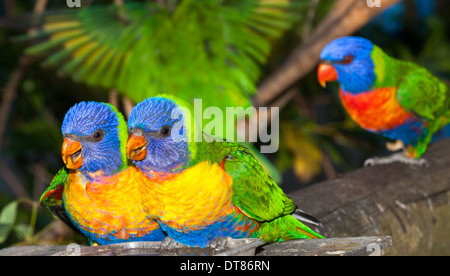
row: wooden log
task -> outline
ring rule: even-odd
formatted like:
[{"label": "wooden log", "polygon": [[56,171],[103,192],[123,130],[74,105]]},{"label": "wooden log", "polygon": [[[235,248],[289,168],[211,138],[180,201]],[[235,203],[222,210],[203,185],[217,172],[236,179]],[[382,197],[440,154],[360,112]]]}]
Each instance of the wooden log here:
[{"label": "wooden log", "polygon": [[339,178],[315,184],[311,186],[289,194],[301,209],[315,216],[321,220],[325,227],[320,229],[313,228],[328,238],[343,237],[368,236],[392,236],[393,245],[385,250],[385,255],[450,255],[450,139],[446,139],[430,146],[424,156],[429,163],[429,167],[412,166],[398,163],[362,168]]},{"label": "wooden log", "polygon": [[225,249],[220,252],[215,252],[209,249],[191,248],[179,245],[172,249],[160,250],[160,242],[135,242],[93,247],[83,246],[78,246],[74,244],[68,245],[15,246],[0,250],[0,256],[48,256],[52,255],[63,256],[119,256],[124,255],[155,256],[159,255],[166,256],[186,256],[209,255],[232,256],[251,256],[255,255],[255,247],[257,256],[369,256],[379,256],[384,249],[392,245],[392,237],[353,237],[351,238],[341,238],[293,240],[280,243],[274,243],[258,246],[264,241],[257,239],[241,239],[233,240],[233,247]]},{"label": "wooden log", "polygon": [[311,239],[293,240],[265,245],[257,249],[256,255],[259,256],[380,256],[384,249],[392,245],[392,238],[388,236],[386,237],[359,237],[343,238]]},{"label": "wooden log", "polygon": [[0,250],[0,256],[50,256],[67,249],[67,245],[33,245],[31,246],[14,246],[6,248]]}]

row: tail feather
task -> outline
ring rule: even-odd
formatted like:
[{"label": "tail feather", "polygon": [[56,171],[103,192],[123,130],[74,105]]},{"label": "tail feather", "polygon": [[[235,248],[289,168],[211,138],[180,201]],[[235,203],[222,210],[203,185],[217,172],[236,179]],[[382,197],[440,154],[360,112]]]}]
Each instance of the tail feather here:
[{"label": "tail feather", "polygon": [[311,215],[299,209],[296,209],[292,216],[301,222],[306,223],[319,227],[323,228],[323,224],[318,219]]},{"label": "tail feather", "polygon": [[315,232],[291,215],[287,215],[276,219],[269,222],[265,222],[261,225],[260,234],[259,236],[266,242],[284,241],[288,240],[301,239],[323,239],[323,236]]}]

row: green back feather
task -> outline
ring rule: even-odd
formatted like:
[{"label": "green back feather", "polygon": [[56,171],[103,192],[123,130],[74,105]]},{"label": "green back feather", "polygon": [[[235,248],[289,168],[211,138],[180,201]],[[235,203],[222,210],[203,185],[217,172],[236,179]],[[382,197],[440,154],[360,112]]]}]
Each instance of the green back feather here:
[{"label": "green back feather", "polygon": [[386,54],[378,47],[374,46],[372,53],[372,58],[375,64],[375,71],[377,78],[375,84],[375,88],[388,87],[397,87],[397,99],[403,108],[418,115],[425,120],[431,122],[439,120],[448,113],[449,105],[449,92],[446,85],[424,68],[411,62],[394,59]]},{"label": "green back feather", "polygon": [[118,129],[120,145],[120,152],[122,161],[122,165],[119,169],[118,171],[122,171],[128,167],[128,161],[126,153],[126,145],[128,137],[128,131],[127,124],[121,112],[119,112],[117,108],[113,105],[108,103],[106,103],[116,115],[118,122]]}]

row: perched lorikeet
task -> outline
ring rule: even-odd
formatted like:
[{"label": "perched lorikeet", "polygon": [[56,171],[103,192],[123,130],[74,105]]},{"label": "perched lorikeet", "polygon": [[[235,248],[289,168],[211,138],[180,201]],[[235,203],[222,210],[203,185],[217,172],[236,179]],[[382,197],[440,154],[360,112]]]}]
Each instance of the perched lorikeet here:
[{"label": "perched lorikeet", "polygon": [[126,122],[116,108],[109,104],[94,102],[82,102],[75,105],[66,113],[62,127],[62,131],[64,138],[62,149],[62,158],[67,167],[60,170],[42,196],[40,202],[70,226],[71,224],[89,239],[91,243],[108,244],[129,241],[159,241],[164,239],[165,235],[160,228],[156,220],[149,219],[143,210],[141,199],[142,175],[136,167],[129,166],[125,155],[127,134]]},{"label": "perched lorikeet", "polygon": [[357,122],[364,129],[394,140],[401,140],[406,154],[394,155],[395,158],[375,159],[369,161],[373,163],[384,163],[397,160],[413,164],[421,164],[425,162],[421,157],[432,140],[444,132],[450,133],[450,93],[446,85],[424,68],[412,63],[393,58],[384,53],[380,48],[364,38],[358,37],[343,37],[330,42],[322,51],[320,57],[322,61],[318,69],[318,80],[323,86],[330,81],[337,81],[340,85],[339,95],[343,105],[353,120]]},{"label": "perched lorikeet", "polygon": [[257,237],[269,242],[308,238],[323,238],[291,215],[297,210],[295,204],[267,174],[246,147],[230,142],[220,141],[204,133],[203,136],[191,115],[191,108],[183,101],[168,95],[162,95],[144,100],[133,108],[128,121],[129,135],[127,146],[127,155],[140,168],[147,179],[143,196],[147,214],[159,221],[162,229],[175,241],[190,246],[206,247],[213,241],[226,237],[236,238]]}]

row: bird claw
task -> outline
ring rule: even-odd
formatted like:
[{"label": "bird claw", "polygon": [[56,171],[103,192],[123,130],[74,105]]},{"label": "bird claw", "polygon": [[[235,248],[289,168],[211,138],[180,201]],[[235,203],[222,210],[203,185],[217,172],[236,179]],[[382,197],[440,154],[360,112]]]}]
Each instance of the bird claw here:
[{"label": "bird claw", "polygon": [[375,156],[374,158],[370,158],[366,160],[365,161],[363,166],[365,167],[374,166],[376,161],[375,160]]},{"label": "bird claw", "polygon": [[402,153],[397,153],[390,156],[384,157],[376,157],[368,159],[364,162],[364,167],[373,166],[377,165],[390,164],[396,162],[398,162],[410,165],[419,166],[424,166],[428,168],[429,166],[428,162],[426,159],[422,158],[418,159],[410,158],[406,156]]}]

